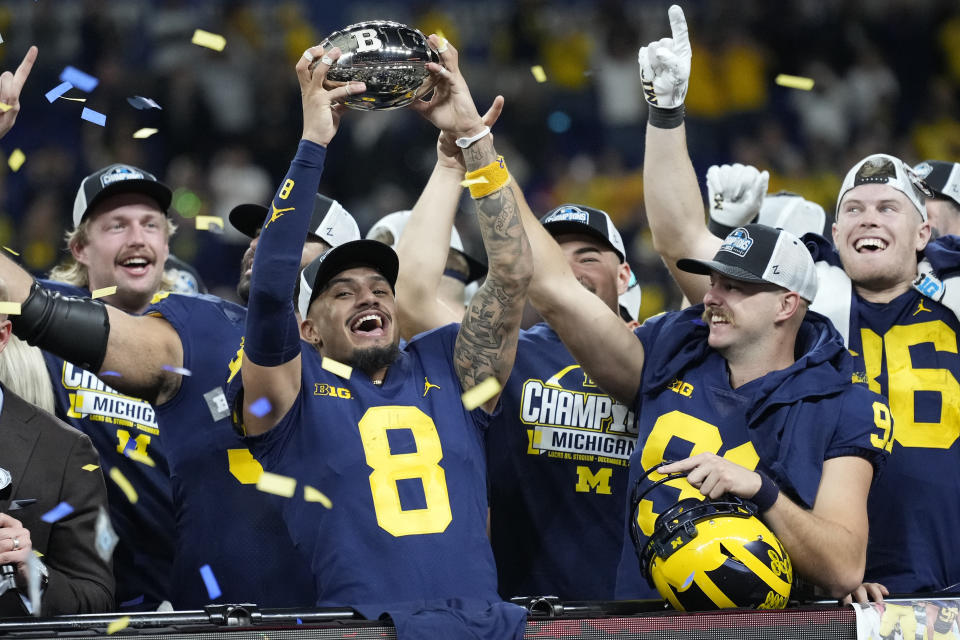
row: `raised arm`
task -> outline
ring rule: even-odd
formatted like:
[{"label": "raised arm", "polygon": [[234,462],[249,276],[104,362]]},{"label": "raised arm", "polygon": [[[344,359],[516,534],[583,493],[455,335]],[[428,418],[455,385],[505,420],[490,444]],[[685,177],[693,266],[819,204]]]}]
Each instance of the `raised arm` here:
[{"label": "raised arm", "polygon": [[[533,271],[531,251],[520,220],[516,202],[502,158],[498,158],[491,136],[487,134],[463,150],[463,157],[469,178],[477,181],[471,186],[471,194],[476,204],[478,220],[489,264],[487,277],[468,307],[457,337],[454,350],[454,363],[462,388],[468,390],[490,377],[496,378],[502,386],[506,383],[514,363],[525,296]],[[485,128],[459,67],[456,48],[432,34],[429,39],[439,52],[443,66],[429,62],[428,69],[437,76],[437,87],[430,102],[417,103],[414,108],[446,134],[456,139],[474,137]],[[499,392],[483,405],[486,410],[493,411],[499,399]]]},{"label": "raised arm", "polygon": [[[278,423],[293,405],[300,391],[301,379],[300,333],[293,307],[293,293],[328,144],[336,134],[342,109],[336,100],[365,90],[363,83],[353,83],[328,91],[323,88],[323,80],[330,66],[340,55],[338,47],[325,52],[322,47],[316,46],[307,50],[295,65],[301,89],[304,125],[302,138],[289,170],[271,203],[271,215],[267,217],[260,235],[254,260],[244,342],[244,356],[241,371],[244,390],[243,403],[244,425],[248,436],[266,432]],[[269,410],[252,412],[249,406],[263,398],[269,403]]]},{"label": "raised arm", "polygon": [[681,8],[674,4],[669,10],[672,37],[656,41],[640,50],[638,58],[645,97],[648,103],[649,122],[647,127],[643,174],[645,206],[655,248],[661,256],[686,297],[693,303],[699,302],[708,289],[709,281],[706,276],[690,274],[677,269],[676,260],[683,258],[712,258],[721,244],[720,240],[710,233],[705,222],[705,212],[696,176],[687,149],[683,116],[683,103],[689,82],[691,50],[685,17]]},{"label": "raised arm", "polygon": [[[454,322],[462,322],[464,307],[451,308],[438,298],[438,293],[448,254],[449,241],[462,189],[461,183],[466,170],[461,151],[450,135],[441,132],[437,146],[438,160],[427,184],[417,201],[397,245],[400,268],[396,285],[396,292],[402,337],[408,340],[419,333]],[[483,118],[483,124],[492,127],[499,116],[503,106],[503,99],[499,95]]]},{"label": "raised arm", "polygon": [[577,280],[557,242],[543,227],[533,214],[518,185],[513,180],[511,187],[518,202],[524,226],[532,248],[536,268],[529,292],[530,301],[561,339],[592,380],[608,393],[627,406],[631,406],[635,398],[643,369],[644,351],[641,343],[630,331],[625,331],[622,319]]}]

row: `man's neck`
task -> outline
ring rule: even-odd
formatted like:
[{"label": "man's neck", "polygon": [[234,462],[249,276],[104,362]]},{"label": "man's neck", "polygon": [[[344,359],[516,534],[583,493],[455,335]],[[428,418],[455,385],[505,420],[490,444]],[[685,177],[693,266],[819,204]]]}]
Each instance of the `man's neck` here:
[{"label": "man's neck", "polygon": [[[103,302],[124,312],[133,315],[140,315],[149,307],[152,296],[146,297],[136,296],[129,299],[124,297],[120,293],[100,298]],[[91,288],[91,293],[97,289]]]},{"label": "man's neck", "polygon": [[860,297],[869,302],[876,303],[888,303],[911,289],[912,282],[908,281],[902,281],[891,287],[868,287],[854,283],[855,290]]},{"label": "man's neck", "polygon": [[738,351],[728,349],[721,353],[727,362],[731,388],[736,389],[771,372],[789,368],[795,361],[795,338],[785,342],[767,343],[765,349],[763,345],[755,344]]}]

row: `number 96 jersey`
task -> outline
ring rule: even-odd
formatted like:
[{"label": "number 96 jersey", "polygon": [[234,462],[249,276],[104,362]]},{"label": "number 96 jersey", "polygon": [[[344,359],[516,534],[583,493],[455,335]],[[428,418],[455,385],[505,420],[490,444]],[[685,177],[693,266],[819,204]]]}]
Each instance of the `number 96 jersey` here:
[{"label": "number 96 jersey", "polygon": [[[310,558],[320,606],[376,604],[452,598],[498,600],[493,556],[485,533],[487,502],[483,433],[489,416],[481,410],[467,411],[461,401],[462,390],[452,362],[458,325],[449,325],[418,336],[403,348],[379,387],[358,369],[346,380],[322,368],[320,355],[308,343],[302,342],[302,386],[294,406],[272,430],[246,440],[266,471],[297,479],[297,493],[284,503],[284,517],[295,544]],[[236,408],[240,387],[238,375],[227,391],[231,406]]]},{"label": "number 96 jersey", "polygon": [[[708,451],[752,470],[759,467],[770,475],[786,495],[805,508],[813,507],[825,459],[849,456],[866,458],[877,472],[884,462],[894,428],[884,398],[850,382],[853,362],[843,346],[842,338],[824,317],[808,311],[797,338],[797,360],[789,367],[769,373],[735,389],[731,387],[725,359],[707,344],[709,329],[699,320],[703,304],[653,318],[635,331],[645,350],[645,363],[635,410],[638,417],[638,446],[630,460],[630,487],[634,486],[643,473],[666,460],[676,461]],[[645,542],[653,531],[657,516],[681,499],[704,498],[686,479],[675,479],[654,488],[639,503],[637,522]],[[617,581],[617,598],[658,597],[642,577],[627,522]],[[640,492],[664,476],[655,472],[639,483]]]}]

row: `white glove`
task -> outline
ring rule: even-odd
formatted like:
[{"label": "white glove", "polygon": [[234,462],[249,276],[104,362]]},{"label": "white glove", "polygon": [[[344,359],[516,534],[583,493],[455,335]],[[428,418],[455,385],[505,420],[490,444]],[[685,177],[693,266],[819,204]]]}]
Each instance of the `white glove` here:
[{"label": "white glove", "polygon": [[714,165],[707,170],[707,181],[710,217],[714,221],[727,227],[734,228],[748,224],[758,216],[768,185],[769,175],[767,171],[760,172],[756,167],[737,163],[732,165]]},{"label": "white glove", "polygon": [[682,8],[673,4],[668,11],[671,27],[672,37],[655,41],[639,50],[638,61],[645,98],[650,105],[663,108],[674,108],[683,104],[688,88],[692,55],[686,22]]}]

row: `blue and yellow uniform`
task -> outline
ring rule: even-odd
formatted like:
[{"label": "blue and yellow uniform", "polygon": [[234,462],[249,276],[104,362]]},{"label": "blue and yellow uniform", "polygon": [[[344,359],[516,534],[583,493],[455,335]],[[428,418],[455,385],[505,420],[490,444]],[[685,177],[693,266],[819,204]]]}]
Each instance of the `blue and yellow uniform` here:
[{"label": "blue and yellow uniform", "polygon": [[854,294],[851,313],[849,348],[856,362],[854,380],[887,397],[896,425],[889,464],[871,492],[869,503],[871,532],[868,550],[866,579],[884,584],[893,594],[944,589],[960,582],[960,560],[955,551],[957,533],[960,529],[960,502],[952,498],[960,488],[960,358],[957,339],[960,324],[954,312],[912,290],[885,304],[872,304]]},{"label": "blue and yellow uniform", "polygon": [[[956,532],[960,530],[960,501],[953,499],[960,487],[960,361],[958,336],[960,328],[956,312],[912,289],[885,304],[867,302],[857,294],[840,270],[840,261],[832,246],[820,237],[810,234],[803,237],[818,263],[834,266],[833,280],[839,280],[838,290],[850,296],[849,308],[837,305],[830,317],[839,326],[848,325],[848,347],[856,362],[853,380],[886,397],[896,425],[887,468],[872,489],[869,500],[870,533],[865,580],[883,583],[893,594],[954,589],[960,582],[960,558],[955,551]],[[960,267],[959,248],[955,237],[947,236],[929,244],[924,253],[940,277],[954,276]]]},{"label": "blue and yellow uniform", "polygon": [[146,313],[167,319],[179,335],[183,349],[183,366],[191,375],[183,375],[180,388],[172,398],[156,409],[171,475],[177,526],[177,551],[174,569],[174,605],[178,608],[198,608],[212,601],[199,569],[208,564],[222,593],[215,602],[250,602],[266,607],[307,606],[314,601],[311,575],[305,558],[294,548],[282,520],[278,497],[258,491],[255,485],[262,470],[231,425],[223,388],[229,376],[239,371],[238,349],[244,325],[245,309],[216,297],[159,293]]},{"label": "blue and yellow uniform", "polygon": [[[707,344],[709,330],[700,319],[704,305],[696,305],[683,311],[654,317],[635,331],[645,350],[645,361],[635,409],[638,417],[638,446],[630,462],[631,487],[645,471],[667,460],[679,460],[704,452],[712,452],[750,469],[761,468],[775,480],[784,493],[804,508],[813,508],[825,459],[855,455],[869,460],[877,472],[885,459],[893,430],[889,412],[883,398],[860,386],[850,384],[852,361],[844,348],[841,337],[824,317],[808,311],[797,338],[797,361],[788,368],[771,372],[736,389],[731,388],[725,359]],[[680,478],[656,487],[640,503],[637,517],[640,530],[648,537],[653,531],[656,516],[682,498],[703,498],[699,491]],[[617,598],[656,597],[656,592],[643,580],[627,526],[617,580]],[[654,473],[640,483],[640,490],[664,476]]]},{"label": "blue and yellow uniform", "polygon": [[515,366],[501,396],[501,411],[491,422],[486,438],[490,489],[491,539],[498,570],[498,585],[502,597],[555,595],[564,600],[612,600],[617,567],[620,557],[627,491],[628,463],[636,444],[636,427],[633,412],[601,391],[581,369],[555,332],[544,322],[520,333]]},{"label": "blue and yellow uniform", "polygon": [[[110,375],[101,378],[45,351],[44,356],[53,387],[58,417],[89,436],[99,455],[105,478],[115,467],[134,487],[139,498],[132,504],[116,482],[107,479],[110,519],[119,539],[114,554],[114,572],[117,583],[116,600],[121,609],[153,610],[164,600],[172,600],[171,577],[174,554],[174,510],[168,465],[160,440],[160,429],[154,408],[146,401],[119,393],[109,385]],[[71,296],[89,297],[89,290],[53,281],[40,281],[44,287]]]}]

